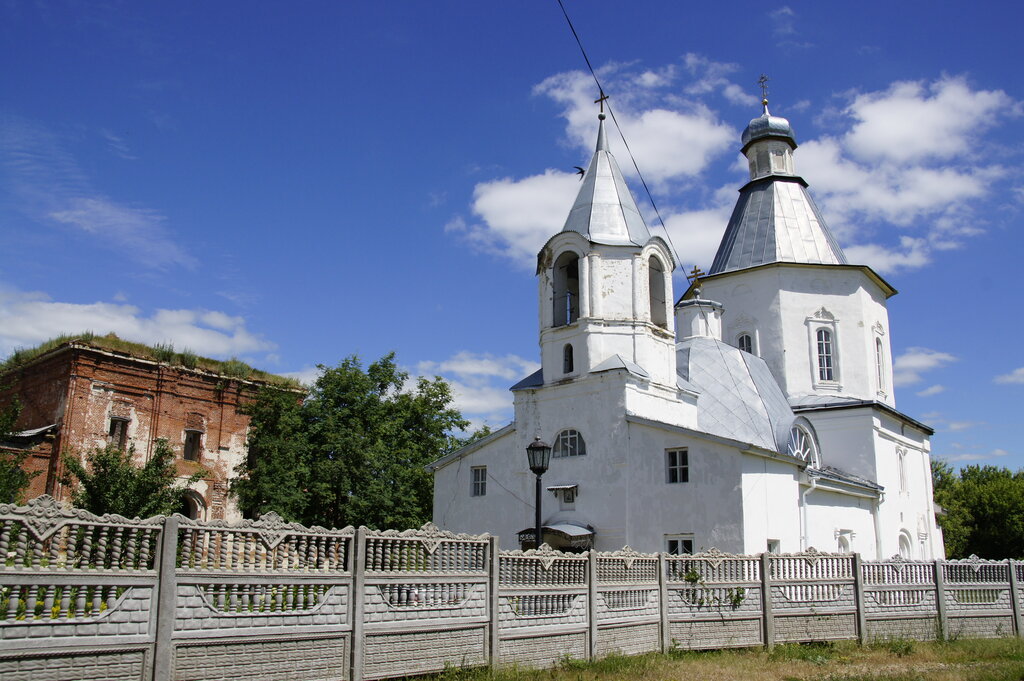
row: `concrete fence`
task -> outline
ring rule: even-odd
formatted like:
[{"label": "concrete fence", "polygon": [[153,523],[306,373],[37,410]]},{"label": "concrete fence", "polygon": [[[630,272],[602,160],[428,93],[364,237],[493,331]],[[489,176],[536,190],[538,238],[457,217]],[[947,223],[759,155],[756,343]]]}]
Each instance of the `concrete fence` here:
[{"label": "concrete fence", "polygon": [[567,657],[583,659],[617,653],[752,646],[811,641],[1021,636],[1024,566],[1013,561],[861,561],[857,554],[727,555],[714,550],[691,556],[637,553],[627,548],[613,553],[566,554],[543,547],[538,551],[498,551],[496,537],[449,534],[432,526],[400,532],[349,528],[334,530],[286,523],[276,514],[231,526],[176,516],[133,520],[61,507],[47,496],[23,506],[0,505],[0,678],[9,681],[283,679],[359,681],[438,671],[450,665],[513,664],[544,667]]}]

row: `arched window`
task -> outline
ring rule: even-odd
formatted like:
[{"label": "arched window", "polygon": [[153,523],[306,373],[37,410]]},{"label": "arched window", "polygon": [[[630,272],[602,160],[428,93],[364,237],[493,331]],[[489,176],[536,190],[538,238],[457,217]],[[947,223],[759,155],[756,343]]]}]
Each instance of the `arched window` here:
[{"label": "arched window", "polygon": [[904,492],[908,491],[906,461],[906,451],[902,449],[897,449],[897,463],[898,469],[899,491]]},{"label": "arched window", "polygon": [[574,368],[573,346],[570,344],[566,344],[563,349],[563,373],[567,374],[573,372]]},{"label": "arched window", "polygon": [[667,329],[666,300],[664,268],[658,258],[651,256],[648,261],[649,287],[649,302],[651,323]]},{"label": "arched window", "polygon": [[555,261],[553,272],[553,282],[554,286],[553,297],[553,326],[561,326],[575,322],[579,316],[579,294],[580,290],[579,273],[579,256],[573,252],[565,252]]},{"label": "arched window", "polygon": [[884,354],[882,342],[880,338],[875,338],[875,350],[876,372],[878,391],[885,391],[884,368]]},{"label": "arched window", "polygon": [[799,425],[794,425],[791,430],[788,446],[788,451],[789,455],[796,457],[806,462],[809,466],[816,467],[820,467],[820,461],[817,446],[813,436],[807,429]]},{"label": "arched window", "polygon": [[842,554],[846,554],[850,553],[850,540],[848,534],[841,533],[837,538],[837,544],[838,552]]},{"label": "arched window", "polygon": [[205,520],[205,515],[206,505],[201,495],[191,489],[184,493],[178,513],[194,520]]},{"label": "arched window", "polygon": [[586,449],[584,440],[582,436],[578,431],[571,429],[567,429],[560,432],[556,437],[553,447],[552,456],[556,458],[582,456],[586,454]]},{"label": "arched window", "polygon": [[751,334],[743,333],[738,336],[737,341],[737,346],[741,351],[753,354],[753,346]]},{"label": "arched window", "polygon": [[832,334],[829,330],[821,328],[816,332],[817,344],[818,370],[818,378],[822,381],[835,381],[833,350],[833,339]]}]

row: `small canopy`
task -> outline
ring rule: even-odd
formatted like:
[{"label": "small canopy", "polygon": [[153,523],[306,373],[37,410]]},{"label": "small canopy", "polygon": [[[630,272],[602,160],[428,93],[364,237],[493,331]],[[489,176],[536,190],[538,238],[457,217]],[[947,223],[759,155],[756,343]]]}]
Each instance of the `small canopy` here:
[{"label": "small canopy", "polygon": [[[592,547],[594,533],[590,528],[568,523],[558,523],[542,526],[542,534],[559,540],[552,548],[563,550],[567,549],[578,550],[585,550]],[[530,527],[520,531],[518,537],[520,544],[535,543],[535,528]]]}]

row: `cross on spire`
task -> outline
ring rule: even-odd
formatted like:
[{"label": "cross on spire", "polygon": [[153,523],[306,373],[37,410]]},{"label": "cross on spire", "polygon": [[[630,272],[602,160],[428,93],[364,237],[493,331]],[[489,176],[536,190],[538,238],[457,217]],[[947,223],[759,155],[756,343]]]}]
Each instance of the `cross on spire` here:
[{"label": "cross on spire", "polygon": [[757,81],[762,91],[762,99],[767,101],[768,93],[768,88],[767,84],[770,79],[763,72]]},{"label": "cross on spire", "polygon": [[700,278],[706,274],[699,267],[695,265],[691,273],[686,275],[688,280],[690,280],[694,285],[699,285]]},{"label": "cross on spire", "polygon": [[595,100],[594,99],[594,103],[599,103],[600,107],[600,113],[603,113],[604,102],[609,99],[609,96],[604,93],[602,88],[599,99]]}]

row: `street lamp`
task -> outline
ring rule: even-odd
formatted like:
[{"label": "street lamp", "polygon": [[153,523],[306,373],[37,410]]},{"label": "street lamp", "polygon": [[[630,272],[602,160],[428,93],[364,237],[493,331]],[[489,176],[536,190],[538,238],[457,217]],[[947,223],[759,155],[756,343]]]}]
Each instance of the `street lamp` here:
[{"label": "street lamp", "polygon": [[535,548],[540,549],[542,534],[541,512],[542,476],[548,468],[551,452],[551,447],[540,440],[539,436],[526,448],[529,464],[529,468],[536,476],[535,515]]}]

